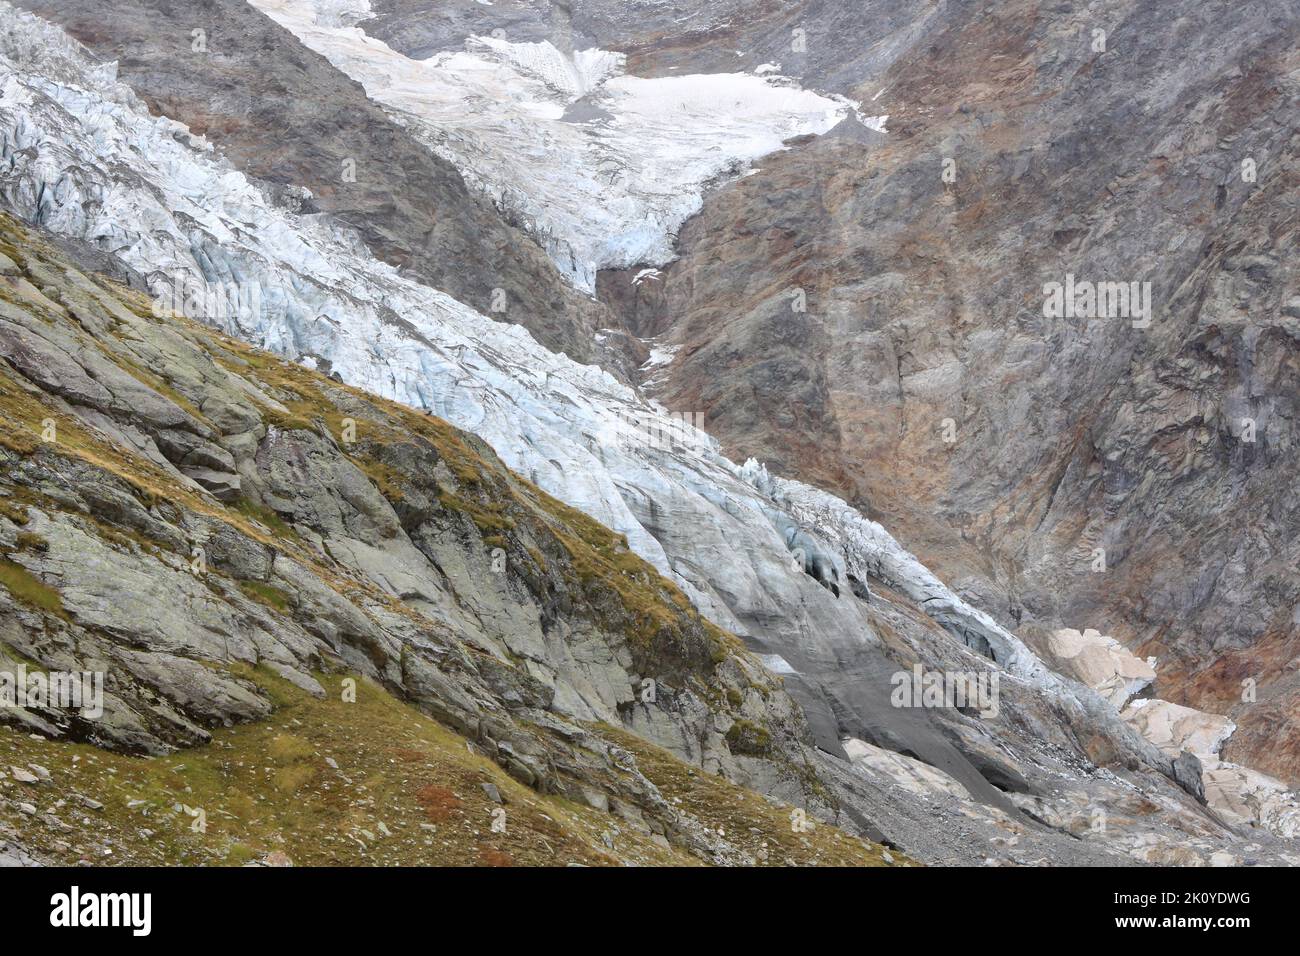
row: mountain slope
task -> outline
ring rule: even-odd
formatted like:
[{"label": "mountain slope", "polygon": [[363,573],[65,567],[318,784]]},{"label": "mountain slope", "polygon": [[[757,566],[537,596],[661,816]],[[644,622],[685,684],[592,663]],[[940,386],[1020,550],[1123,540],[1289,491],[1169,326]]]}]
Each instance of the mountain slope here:
[{"label": "mountain slope", "polygon": [[[362,860],[472,862],[475,851],[541,862],[740,861],[768,842],[773,861],[878,862],[879,851],[827,828],[797,840],[783,812],[711,776],[763,783],[824,814],[837,812],[805,753],[800,713],[775,680],[610,532],[508,472],[482,443],[431,417],[374,398],[241,345],[174,315],[154,317],[147,299],[82,272],[6,217],[0,220],[0,399],[7,424],[0,447],[0,654],[5,670],[101,672],[105,687],[102,715],[50,705],[4,710],[6,766],[38,765],[99,807],[86,825],[65,820],[45,790],[6,774],[4,819],[18,828],[29,797],[39,803],[44,827],[20,843],[68,862],[73,840],[114,848],[112,862],[223,860],[280,849],[311,863]],[[492,822],[493,800],[478,778],[507,795],[508,816],[528,829],[506,831],[498,848],[474,838]],[[679,758],[611,729],[634,721],[632,711],[678,743]],[[351,775],[372,797],[341,807],[322,781]],[[192,839],[173,801],[204,806],[212,830]],[[435,822],[459,825],[429,850],[415,821],[423,804]],[[25,732],[153,757],[134,761],[63,743],[32,743]],[[374,841],[375,820],[406,827],[400,850]],[[640,755],[665,775],[657,781],[637,770]],[[162,831],[157,840],[133,841],[136,826]],[[624,837],[602,847],[600,834],[611,827]],[[395,753],[404,779],[384,769]]]},{"label": "mountain slope", "polygon": [[[703,417],[730,455],[760,457],[776,472],[833,490],[868,510],[964,595],[1042,649],[1057,627],[1095,627],[1160,660],[1156,694],[1231,717],[1239,726],[1228,751],[1296,785],[1300,685],[1293,667],[1300,602],[1296,432],[1300,276],[1297,272],[1297,9],[1286,3],[1114,3],[915,4],[915,20],[848,61],[835,36],[873,38],[890,4],[802,5],[803,19],[756,15],[774,43],[784,27],[807,27],[807,54],[778,57],[793,76],[814,77],[890,116],[888,136],[872,144],[825,136],[766,159],[757,175],[715,191],[679,236],[679,260],[639,287],[622,271],[602,276],[602,294],[674,359],[653,369],[655,398]],[[1154,316],[1144,329],[1124,317],[1048,318],[1045,285],[1090,282],[1150,282]],[[1245,679],[1258,687],[1258,700],[1242,699]],[[791,309],[799,289],[807,311]]]}]

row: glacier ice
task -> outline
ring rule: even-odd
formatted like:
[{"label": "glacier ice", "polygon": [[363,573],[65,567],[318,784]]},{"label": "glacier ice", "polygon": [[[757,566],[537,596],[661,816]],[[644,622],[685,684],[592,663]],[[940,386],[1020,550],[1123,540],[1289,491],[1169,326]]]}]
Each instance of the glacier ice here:
[{"label": "glacier ice", "polygon": [[[512,220],[520,221],[577,287],[591,293],[598,269],[665,264],[674,258],[673,239],[681,224],[698,210],[707,184],[743,172],[749,163],[780,149],[789,138],[828,131],[858,107],[853,101],[801,89],[777,76],[739,73],[643,78],[623,74],[623,55],[594,49],[576,51],[571,59],[550,43],[513,43],[500,36],[472,37],[465,52],[442,53],[424,61],[408,58],[354,25],[341,26],[337,6],[349,0],[248,0],[353,79],[432,150],[455,164],[469,182],[487,191]],[[350,0],[357,5],[346,22],[356,23],[365,0]],[[879,129],[881,117],[864,120]]]}]

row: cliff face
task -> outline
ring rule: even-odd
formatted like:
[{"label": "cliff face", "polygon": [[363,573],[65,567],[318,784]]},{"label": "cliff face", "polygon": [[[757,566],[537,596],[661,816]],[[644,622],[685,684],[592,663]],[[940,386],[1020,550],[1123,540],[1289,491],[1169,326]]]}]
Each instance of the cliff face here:
[{"label": "cliff face", "polygon": [[[825,135],[763,160],[756,174],[715,191],[680,235],[680,257],[653,282],[633,285],[627,272],[602,276],[602,295],[674,358],[653,368],[654,395],[670,407],[698,414],[733,456],[755,455],[775,470],[840,492],[879,518],[958,590],[1036,643],[1057,627],[1096,627],[1159,661],[1159,695],[1230,716],[1240,727],[1227,748],[1236,758],[1297,782],[1297,629],[1297,331],[1297,101],[1294,5],[1267,3],[1104,3],[1047,6],[1039,3],[911,5],[915,19],[848,62],[835,35],[871,38],[887,5],[806,5],[783,24],[808,26],[806,55],[764,51],[794,76],[813,77],[889,116],[884,137]],[[1150,282],[1152,317],[1045,315],[1046,285]],[[637,66],[659,70],[672,45],[639,40]],[[1242,700],[1247,678],[1260,688],[1257,700]]]},{"label": "cliff face", "polygon": [[[0,396],[7,424],[0,443],[0,672],[76,674],[104,691],[94,709],[37,701],[4,709],[6,774],[0,822],[14,861],[208,862],[427,863],[858,863],[907,862],[899,845],[932,861],[1102,862],[1124,852],[1173,863],[1215,853],[1273,854],[1255,841],[1248,850],[1169,778],[1171,771],[1084,703],[1043,690],[1007,689],[980,718],[954,711],[932,726],[914,711],[864,710],[866,740],[847,742],[857,769],[811,745],[817,736],[784,686],[806,693],[806,677],[773,675],[611,532],[507,470],[483,442],[436,419],[279,360],[174,314],[155,315],[151,300],[90,274],[7,217],[0,220]],[[844,699],[865,708],[901,666],[982,668],[972,653],[954,658],[951,639],[907,594],[881,585],[869,617],[885,648],[843,646]],[[1141,788],[1082,772],[1080,742],[1094,758],[1123,769]],[[1093,826],[1099,809],[1116,817],[1104,840],[1081,848],[1069,832]],[[811,644],[798,666],[820,675]],[[860,839],[888,833],[893,853]],[[1069,767],[1075,790],[1052,789]]]}]

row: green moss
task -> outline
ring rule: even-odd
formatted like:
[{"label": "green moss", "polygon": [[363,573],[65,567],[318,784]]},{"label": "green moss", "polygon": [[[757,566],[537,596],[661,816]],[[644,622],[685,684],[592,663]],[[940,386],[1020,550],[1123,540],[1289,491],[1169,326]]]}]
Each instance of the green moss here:
[{"label": "green moss", "polygon": [[547,573],[548,565],[545,557],[539,549],[530,545],[525,549],[542,574]]},{"label": "green moss", "polygon": [[32,551],[44,553],[48,550],[48,541],[40,535],[30,532],[23,531],[19,533],[16,538],[16,542],[17,548],[21,551]]},{"label": "green moss", "polygon": [[297,543],[301,543],[301,539],[294,528],[283,520],[275,511],[245,498],[241,498],[233,504],[234,508],[243,515],[259,522],[277,536],[293,540]]},{"label": "green moss", "polygon": [[15,600],[27,606],[60,616],[64,613],[60,595],[56,590],[48,586],[20,565],[5,558],[0,558],[0,584],[8,590]]},{"label": "green moss", "polygon": [[293,603],[291,596],[280,589],[266,583],[254,581],[239,581],[239,587],[246,595],[264,605],[282,614],[288,613]]},{"label": "green moss", "polygon": [[[637,768],[657,785],[664,797],[711,829],[724,831],[728,840],[752,856],[758,865],[886,866],[881,847],[846,834],[832,826],[820,823],[800,831],[792,826],[793,806],[782,806],[715,775],[688,766],[673,755],[620,728],[600,724],[593,727],[603,736],[616,742],[634,756]],[[892,854],[897,865],[908,865],[912,862],[896,851]]]},{"label": "green moss", "polygon": [[257,851],[242,843],[235,843],[229,848],[224,861],[228,866],[238,867],[254,861],[258,858]]},{"label": "green moss", "polygon": [[263,409],[263,421],[266,425],[277,428],[283,431],[293,431],[297,430],[314,432],[316,428],[313,422],[302,416],[291,414],[285,414],[276,409]]},{"label": "green moss", "polygon": [[515,529],[515,520],[505,513],[506,505],[496,501],[481,504],[473,500],[462,497],[447,489],[439,489],[438,499],[444,508],[466,514],[471,518],[482,534],[490,534]]},{"label": "green moss", "polygon": [[760,756],[770,753],[772,744],[770,732],[766,729],[747,720],[742,719],[734,722],[725,736],[732,753]]},{"label": "green moss", "polygon": [[[381,865],[478,865],[495,852],[527,865],[613,865],[600,836],[610,826],[608,814],[526,788],[487,758],[465,747],[465,740],[366,680],[358,680],[356,702],[343,701],[340,675],[316,674],[327,694],[319,701],[266,670],[239,665],[228,670],[255,683],[277,706],[271,720],[215,730],[211,743],[162,757],[130,757],[86,745],[0,733],[0,765],[36,763],[49,768],[57,780],[105,804],[101,811],[56,812],[76,833],[33,827],[14,801],[0,801],[0,826],[21,828],[35,850],[63,865],[75,865],[85,848],[111,839],[116,853],[95,862],[123,865],[243,865],[279,849],[300,866]],[[620,838],[623,848],[635,848],[644,862],[682,865],[695,862],[681,852],[662,849],[644,835],[629,832]],[[491,832],[492,812],[498,808],[479,784],[490,781],[506,799],[509,816],[506,833]],[[207,827],[193,830],[194,818],[174,806],[203,810]],[[429,803],[437,796],[440,820],[430,832]],[[138,838],[143,825],[155,832],[148,841]]]},{"label": "green moss", "polygon": [[397,503],[403,500],[402,482],[405,476],[393,468],[373,458],[349,455],[349,459],[367,475],[386,500],[392,503]]}]

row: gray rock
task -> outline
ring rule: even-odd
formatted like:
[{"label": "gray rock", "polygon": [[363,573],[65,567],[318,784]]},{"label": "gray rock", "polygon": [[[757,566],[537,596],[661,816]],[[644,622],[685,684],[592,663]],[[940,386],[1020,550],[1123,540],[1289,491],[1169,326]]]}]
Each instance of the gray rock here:
[{"label": "gray rock", "polygon": [[225,502],[231,502],[239,499],[241,490],[241,479],[239,475],[227,472],[219,472],[209,468],[197,467],[188,467],[183,469],[184,474],[192,479],[215,496],[219,500]]},{"label": "gray rock", "polygon": [[1205,796],[1201,762],[1197,756],[1189,751],[1184,750],[1179,756],[1172,761],[1174,779],[1180,786],[1199,801],[1205,803]]}]

